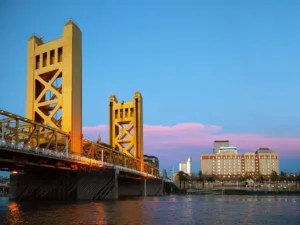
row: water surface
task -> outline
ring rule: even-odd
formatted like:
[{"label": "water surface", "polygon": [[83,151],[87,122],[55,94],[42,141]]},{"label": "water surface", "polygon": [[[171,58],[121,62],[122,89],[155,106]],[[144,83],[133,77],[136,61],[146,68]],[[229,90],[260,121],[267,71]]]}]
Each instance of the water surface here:
[{"label": "water surface", "polygon": [[37,225],[92,224],[148,224],[152,225],[161,224],[168,224],[172,225],[179,224],[300,224],[300,196],[227,196],[217,195],[197,196],[173,196],[133,198],[114,201],[90,202],[55,202],[51,201],[27,202],[19,202],[11,201],[7,198],[0,198],[0,224],[9,224],[13,225],[22,224]]}]

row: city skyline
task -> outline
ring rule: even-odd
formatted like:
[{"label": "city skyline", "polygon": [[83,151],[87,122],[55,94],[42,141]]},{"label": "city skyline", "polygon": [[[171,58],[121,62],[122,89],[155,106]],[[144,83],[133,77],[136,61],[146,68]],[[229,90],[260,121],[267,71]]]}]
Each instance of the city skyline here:
[{"label": "city skyline", "polygon": [[[160,170],[170,169],[189,156],[193,157],[193,172],[197,173],[200,169],[200,154],[212,153],[214,140],[227,140],[241,152],[254,151],[261,147],[267,147],[279,153],[279,169],[290,172],[298,172],[300,155],[300,134],[298,110],[297,99],[300,93],[297,85],[300,79],[297,75],[300,71],[299,65],[300,33],[297,29],[300,18],[297,12],[300,8],[300,4],[270,3],[234,3],[225,5],[220,2],[213,4],[192,2],[185,4],[174,1],[162,4],[157,2],[143,3],[136,1],[125,3],[92,2],[88,5],[82,2],[75,5],[63,1],[64,7],[54,9],[55,1],[45,7],[34,1],[16,4],[4,0],[0,4],[0,25],[2,32],[0,39],[1,52],[0,57],[2,71],[1,80],[3,93],[10,93],[0,96],[1,109],[20,115],[25,116],[26,71],[27,41],[33,32],[44,37],[45,42],[61,36],[64,25],[71,16],[83,32],[83,132],[86,137],[96,140],[100,132],[103,141],[107,143],[108,103],[110,94],[116,94],[120,101],[131,101],[135,90],[141,91],[144,101],[144,154],[157,156],[160,161]],[[33,10],[37,13],[33,15],[29,14]],[[37,17],[46,19],[37,21]],[[58,15],[50,17],[53,12]]]}]

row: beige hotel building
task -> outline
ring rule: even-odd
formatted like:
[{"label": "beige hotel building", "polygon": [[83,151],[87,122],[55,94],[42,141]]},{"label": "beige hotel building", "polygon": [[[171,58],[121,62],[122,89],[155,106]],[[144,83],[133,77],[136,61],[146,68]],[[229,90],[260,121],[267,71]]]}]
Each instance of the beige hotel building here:
[{"label": "beige hotel building", "polygon": [[215,175],[219,177],[229,178],[233,177],[242,176],[270,176],[274,170],[279,174],[278,154],[274,152],[267,148],[260,148],[255,152],[250,152],[243,154],[238,154],[236,147],[229,147],[229,141],[225,141],[215,141],[214,146],[214,154],[202,154],[200,157],[200,166],[202,174],[209,175]]}]

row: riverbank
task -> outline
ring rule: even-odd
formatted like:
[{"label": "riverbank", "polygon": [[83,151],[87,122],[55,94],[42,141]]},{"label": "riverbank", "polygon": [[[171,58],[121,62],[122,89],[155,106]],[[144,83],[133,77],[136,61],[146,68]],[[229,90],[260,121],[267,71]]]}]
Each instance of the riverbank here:
[{"label": "riverbank", "polygon": [[188,189],[187,194],[204,195],[292,195],[296,196],[300,195],[300,191],[299,189],[289,190],[282,190],[268,189],[270,190],[264,189],[255,189],[237,188],[215,188],[217,189],[203,190],[189,190]]}]

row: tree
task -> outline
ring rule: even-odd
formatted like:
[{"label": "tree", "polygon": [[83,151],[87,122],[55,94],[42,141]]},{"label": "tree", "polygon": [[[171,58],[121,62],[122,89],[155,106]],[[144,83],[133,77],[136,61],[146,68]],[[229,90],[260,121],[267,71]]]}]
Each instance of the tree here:
[{"label": "tree", "polygon": [[277,181],[278,180],[278,176],[277,172],[273,170],[272,172],[271,179],[273,181]]},{"label": "tree", "polygon": [[179,184],[181,190],[181,183],[183,180],[184,184],[184,189],[185,187],[185,183],[186,179],[185,175],[183,171],[179,171],[177,175],[179,178],[180,186]]},{"label": "tree", "polygon": [[282,181],[287,180],[287,173],[283,171],[281,171],[280,174],[280,180]]},{"label": "tree", "polygon": [[201,169],[198,174],[198,179],[200,182],[203,181],[204,176],[203,175]]},{"label": "tree", "polygon": [[262,174],[260,177],[260,181],[263,182],[264,182],[264,176]]},{"label": "tree", "polygon": [[198,174],[199,177],[203,176],[202,175],[202,171],[200,170]]}]

